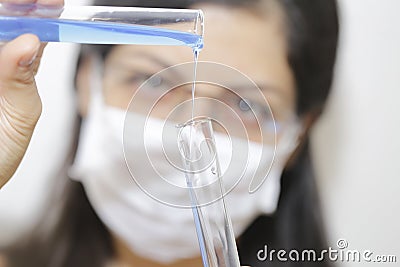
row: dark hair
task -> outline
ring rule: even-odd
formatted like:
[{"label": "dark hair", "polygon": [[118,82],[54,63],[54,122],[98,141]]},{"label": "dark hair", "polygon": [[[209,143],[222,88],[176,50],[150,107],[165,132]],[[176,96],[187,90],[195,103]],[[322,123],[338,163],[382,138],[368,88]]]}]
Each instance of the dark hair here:
[{"label": "dark hair", "polygon": [[[256,257],[258,251],[266,246],[275,249],[310,249],[321,250],[327,248],[308,146],[307,139],[295,162],[282,173],[281,192],[277,210],[272,216],[261,216],[254,221],[242,235],[238,241],[238,247],[242,264],[254,266],[313,266],[312,262],[260,262]],[[296,79],[297,110],[300,115],[310,112],[320,112],[323,108],[329,93],[332,81],[338,37],[338,18],[336,0],[273,0],[281,4],[286,16],[288,51],[288,61]],[[65,205],[60,208],[63,214],[51,235],[40,238],[19,247],[8,254],[13,266],[56,267],[103,266],[106,260],[113,255],[111,240],[108,232],[90,205],[81,184],[68,180],[65,189]],[[264,0],[176,0],[172,1],[158,0],[112,0],[96,0],[96,5],[134,6],[178,8],[186,8],[196,3],[209,2],[233,6],[251,7]],[[90,50],[100,54],[105,58],[113,46],[107,45],[91,46]],[[313,263],[320,266],[329,266],[326,262]],[[85,49],[82,49],[80,59],[84,56]]]}]

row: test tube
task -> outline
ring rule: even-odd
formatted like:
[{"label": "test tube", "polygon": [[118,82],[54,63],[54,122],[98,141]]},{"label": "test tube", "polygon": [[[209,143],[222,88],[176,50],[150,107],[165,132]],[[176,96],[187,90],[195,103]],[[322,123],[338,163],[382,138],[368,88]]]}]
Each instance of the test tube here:
[{"label": "test tube", "polygon": [[0,3],[0,42],[9,41],[24,33],[31,33],[37,35],[42,42],[64,42],[98,44],[130,44],[153,45],[183,45],[199,49],[203,47],[204,19],[202,10],[150,8],[98,6],[76,6],[54,7],[35,4],[18,4]]},{"label": "test tube", "polygon": [[183,160],[184,171],[191,201],[194,220],[204,267],[239,267],[240,265],[234,236],[231,221],[225,205],[224,196],[225,192],[222,179],[215,143],[211,120],[206,118],[202,118],[189,121],[189,122],[178,126],[178,144]]}]

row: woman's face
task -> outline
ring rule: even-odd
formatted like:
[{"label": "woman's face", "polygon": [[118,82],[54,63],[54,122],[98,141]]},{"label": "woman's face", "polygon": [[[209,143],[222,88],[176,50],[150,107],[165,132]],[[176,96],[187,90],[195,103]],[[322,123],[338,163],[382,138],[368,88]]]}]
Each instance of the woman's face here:
[{"label": "woman's face", "polygon": [[[268,101],[276,119],[283,119],[294,113],[295,99],[295,84],[293,74],[288,64],[287,57],[287,43],[285,35],[282,12],[278,6],[270,5],[267,14],[261,15],[253,11],[242,8],[229,8],[213,4],[204,4],[194,7],[203,9],[205,16],[205,31],[204,48],[200,54],[200,61],[207,61],[221,63],[236,69],[246,75],[257,84],[262,93]],[[181,63],[193,61],[193,54],[191,49],[186,47],[146,46],[135,46],[121,45],[113,48],[105,62],[103,81],[104,96],[107,104],[125,109],[128,107],[131,98],[140,85],[152,75],[168,67]],[[164,95],[151,115],[162,118],[175,106],[191,97],[191,90],[181,88]],[[233,109],[240,109],[240,101],[229,101],[233,94],[228,90],[199,84],[195,96],[204,96],[220,100],[231,105]],[[255,93],[253,99],[251,92],[246,92],[246,101],[253,103],[259,103],[265,110],[269,109]],[[252,141],[260,141],[258,134],[250,128],[249,136]],[[233,77],[231,86],[235,86],[235,77]],[[209,73],[208,75],[220,75],[220,73]],[[248,90],[256,90],[252,88]]]},{"label": "woman's face", "polygon": [[[292,72],[287,61],[287,47],[282,14],[280,8],[276,6],[269,6],[268,13],[262,16],[255,12],[242,8],[229,8],[212,4],[194,6],[203,10],[205,14],[205,33],[204,48],[200,54],[200,60],[219,63],[237,69],[256,83],[263,96],[267,99],[275,117],[280,120],[284,120],[294,113],[295,107],[295,84]],[[103,85],[104,99],[108,105],[124,109],[128,107],[131,99],[142,83],[154,74],[174,65],[193,61],[193,55],[192,50],[186,47],[144,46],[127,46],[121,45],[113,48],[104,62]],[[158,104],[152,113],[153,117],[164,118],[177,105],[183,101],[190,100],[191,96],[190,86],[183,86],[165,95],[156,103],[147,103],[145,98],[141,101],[136,101],[137,105],[147,105]],[[247,109],[240,100],[232,101],[237,96],[225,88],[202,84],[197,84],[196,97],[209,97],[230,105],[232,110],[246,113]],[[253,87],[246,92],[246,103],[250,102],[260,104],[263,110],[269,110],[267,105],[257,92],[250,92],[259,90]],[[243,114],[243,118],[247,125],[249,140],[261,142],[258,129],[247,115]],[[242,78],[231,76],[229,82],[229,86],[236,87],[241,87]],[[221,115],[214,111],[214,106],[201,106],[204,113],[213,111],[215,115]],[[212,81],[214,76],[221,76],[220,72],[210,72],[206,74]],[[146,92],[150,95],[155,93],[159,89],[155,86]],[[140,111],[140,106],[135,108]],[[186,114],[191,114],[189,109]],[[173,79],[172,76],[165,79]],[[194,266],[196,264],[185,264]],[[193,70],[189,71],[190,76]]]}]

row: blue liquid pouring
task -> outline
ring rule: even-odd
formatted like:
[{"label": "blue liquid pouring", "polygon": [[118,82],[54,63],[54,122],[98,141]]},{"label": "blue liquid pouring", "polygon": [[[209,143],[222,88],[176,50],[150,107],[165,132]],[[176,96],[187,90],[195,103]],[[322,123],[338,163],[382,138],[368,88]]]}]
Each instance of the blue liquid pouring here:
[{"label": "blue liquid pouring", "polygon": [[159,28],[148,26],[124,24],[120,23],[66,20],[61,19],[41,18],[9,17],[0,16],[0,41],[8,41],[13,39],[24,33],[31,33],[37,35],[42,42],[65,42],[95,44],[127,44],[150,45],[161,45],[188,46],[194,49],[201,49],[203,46],[203,40],[202,36],[191,33]]}]

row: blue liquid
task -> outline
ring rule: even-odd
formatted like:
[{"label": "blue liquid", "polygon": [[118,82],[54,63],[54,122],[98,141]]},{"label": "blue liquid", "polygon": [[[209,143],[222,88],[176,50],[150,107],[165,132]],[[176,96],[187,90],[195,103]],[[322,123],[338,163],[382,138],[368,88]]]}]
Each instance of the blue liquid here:
[{"label": "blue liquid", "polygon": [[36,18],[14,17],[6,17],[0,16],[0,41],[8,41],[13,39],[24,33],[31,33],[37,35],[42,42],[65,42],[95,44],[128,44],[151,45],[161,45],[188,46],[197,49],[203,48],[203,40],[202,36],[190,33],[147,26],[132,25],[119,23],[66,20],[60,19]]}]

